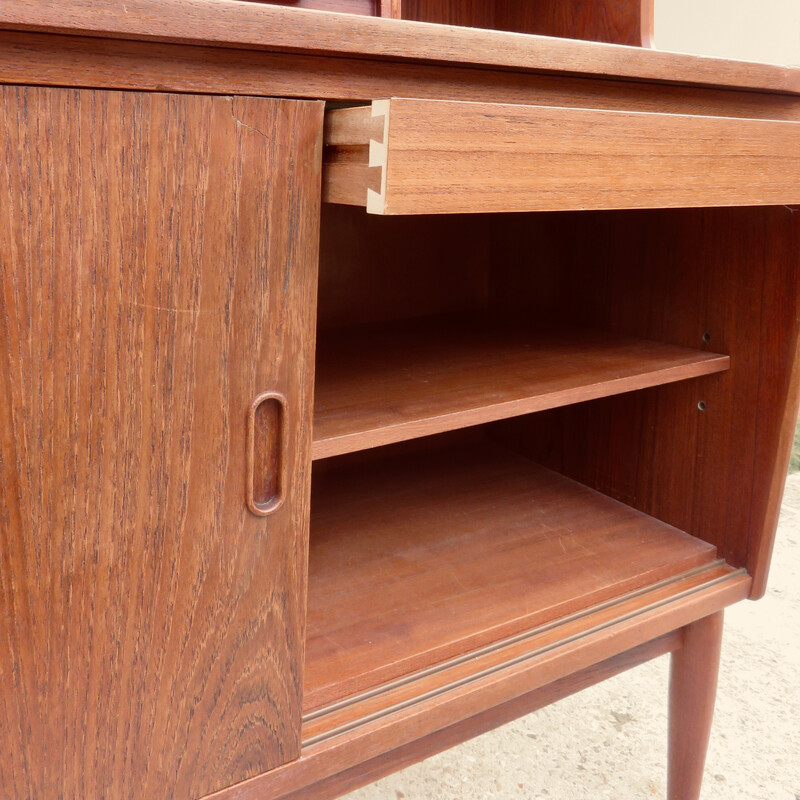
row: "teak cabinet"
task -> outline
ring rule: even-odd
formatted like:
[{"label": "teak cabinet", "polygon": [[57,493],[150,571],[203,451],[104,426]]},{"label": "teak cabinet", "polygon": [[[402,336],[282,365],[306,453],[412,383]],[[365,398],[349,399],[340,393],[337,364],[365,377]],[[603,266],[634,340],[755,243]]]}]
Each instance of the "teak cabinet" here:
[{"label": "teak cabinet", "polygon": [[[669,800],[698,800],[711,722],[724,607],[763,594],[798,404],[800,313],[800,78],[794,70],[477,28],[502,28],[646,45],[649,3],[544,3],[530,19],[506,2],[302,2],[344,14],[228,0],[130,0],[125,5],[8,3],[0,9],[0,792],[2,798],[157,798],[233,800],[331,798],[651,658],[671,652]],[[399,18],[479,26],[460,29]]]}]

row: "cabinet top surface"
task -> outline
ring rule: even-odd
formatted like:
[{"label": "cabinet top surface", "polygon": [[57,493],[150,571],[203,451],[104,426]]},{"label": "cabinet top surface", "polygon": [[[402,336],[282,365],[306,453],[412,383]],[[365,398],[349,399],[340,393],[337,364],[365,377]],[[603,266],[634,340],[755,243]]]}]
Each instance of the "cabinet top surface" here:
[{"label": "cabinet top surface", "polygon": [[103,0],[32,0],[0,4],[0,29],[34,31],[65,34],[266,50],[464,65],[519,71],[538,71],[733,88],[800,94],[800,68],[677,54],[627,46],[354,15],[268,5],[242,0],[128,0],[124,3],[108,3]]}]

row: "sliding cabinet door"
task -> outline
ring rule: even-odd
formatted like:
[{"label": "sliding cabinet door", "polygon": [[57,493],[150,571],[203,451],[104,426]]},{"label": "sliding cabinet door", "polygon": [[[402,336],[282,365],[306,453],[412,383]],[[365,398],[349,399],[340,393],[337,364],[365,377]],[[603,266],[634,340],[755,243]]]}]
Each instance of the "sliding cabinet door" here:
[{"label": "sliding cabinet door", "polygon": [[196,798],[296,758],[299,751],[321,126],[321,106],[313,102],[0,86],[3,113],[0,134],[0,631],[0,793],[6,800],[73,798]]}]

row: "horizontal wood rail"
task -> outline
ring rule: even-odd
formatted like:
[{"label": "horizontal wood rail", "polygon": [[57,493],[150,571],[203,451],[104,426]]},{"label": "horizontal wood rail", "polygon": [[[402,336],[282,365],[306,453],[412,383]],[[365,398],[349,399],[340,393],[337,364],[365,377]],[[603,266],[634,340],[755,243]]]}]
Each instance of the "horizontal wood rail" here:
[{"label": "horizontal wood rail", "polygon": [[120,39],[143,40],[236,48],[442,63],[636,79],[696,85],[712,85],[800,94],[800,70],[783,66],[693,56],[611,44],[449,26],[229,0],[126,0],[123,14],[119,3],[54,3],[50,0],[29,0],[23,3],[0,3],[0,29],[32,31]]},{"label": "horizontal wood rail", "polygon": [[[385,776],[519,718],[653,659],[680,650],[682,641],[682,628],[572,674],[473,716],[462,720],[425,737],[394,749],[348,770],[316,783],[313,788],[315,800],[331,800]],[[304,789],[299,792],[283,795],[279,800],[302,800]]]},{"label": "horizontal wood rail", "polygon": [[535,628],[522,634],[429,669],[333,704],[303,717],[303,746],[309,747],[432,700],[445,697],[448,693],[502,675],[512,675],[519,671],[532,668],[537,660],[545,661],[589,638],[611,632],[618,625],[625,625],[642,616],[667,608],[678,601],[700,595],[714,588],[747,585],[748,579],[743,570],[734,570],[721,561],[716,561],[703,567],[695,569],[553,623]]},{"label": "horizontal wood rail", "polygon": [[[375,763],[376,778],[407,758],[410,764],[442,749],[441,738],[450,746],[520,715],[594,683],[593,676],[623,668],[676,649],[681,644],[673,633],[746,597],[751,581],[742,571],[714,564],[703,570],[627,598],[590,614],[564,621],[566,626],[540,631],[541,639],[520,640],[513,645],[528,653],[529,657],[461,683],[455,681],[448,689],[389,712],[390,693],[379,700],[375,716],[364,716],[366,708],[359,700],[304,723],[304,748],[299,760],[215,794],[212,800],[259,800],[266,796],[295,800],[313,788],[315,797],[336,797],[340,792],[316,791],[327,781],[347,783],[346,770],[361,771],[365,763]],[[449,677],[441,673],[432,678],[439,687]],[[545,640],[562,643],[548,649]],[[420,691],[421,683],[404,691]],[[363,780],[354,782],[352,788],[363,784]]]}]

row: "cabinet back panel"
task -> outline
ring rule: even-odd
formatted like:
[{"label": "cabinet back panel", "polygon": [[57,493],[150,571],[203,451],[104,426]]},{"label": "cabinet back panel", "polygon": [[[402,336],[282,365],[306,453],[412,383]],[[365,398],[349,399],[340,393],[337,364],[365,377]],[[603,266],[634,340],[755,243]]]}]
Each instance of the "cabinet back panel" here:
[{"label": "cabinet back panel", "polygon": [[487,215],[452,216],[447,218],[432,216],[386,218],[366,214],[362,208],[325,204],[323,208],[320,250],[318,317],[320,329],[371,322],[485,308],[488,303],[489,269],[491,258],[491,217]]},{"label": "cabinet back panel", "polygon": [[733,565],[746,567],[754,577],[754,594],[763,592],[797,410],[797,340],[800,298],[800,213],[785,207],[582,213],[504,219],[502,272],[493,276],[492,297],[496,306],[524,313],[539,306],[539,269],[530,268],[536,258],[527,247],[532,232],[546,223],[554,227],[541,239],[549,244],[562,318],[612,331],[731,355],[731,368],[725,373],[545,413],[501,426],[505,436],[512,430],[524,450],[550,466],[711,543]]},{"label": "cabinet back panel", "polygon": [[402,18],[438,23],[513,31],[524,33],[634,45],[641,45],[643,16],[646,26],[652,24],[652,7],[654,0],[594,0],[590,3],[583,0],[535,0],[529,3],[517,0],[402,0]]},{"label": "cabinet back panel", "polygon": [[404,19],[490,29],[495,27],[495,0],[402,0],[401,12]]}]

